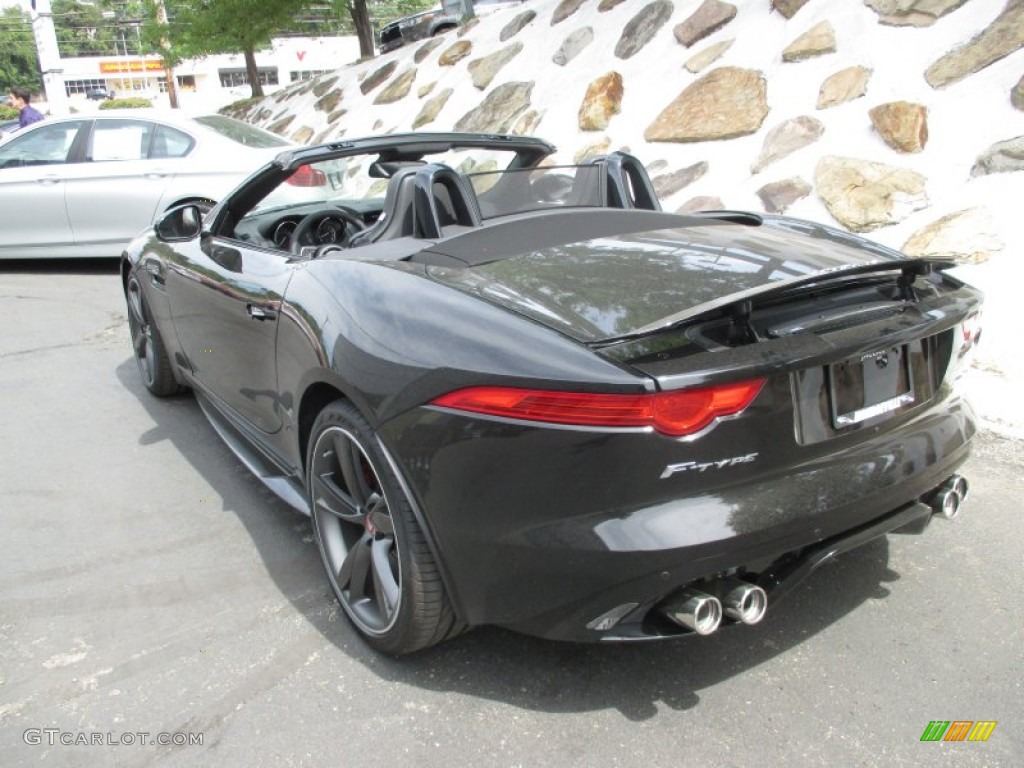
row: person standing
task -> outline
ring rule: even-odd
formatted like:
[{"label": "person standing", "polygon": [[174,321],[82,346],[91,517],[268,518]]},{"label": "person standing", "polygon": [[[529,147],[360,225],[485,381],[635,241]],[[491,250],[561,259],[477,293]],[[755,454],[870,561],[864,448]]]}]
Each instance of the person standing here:
[{"label": "person standing", "polygon": [[30,105],[31,95],[27,89],[16,87],[10,90],[9,98],[11,107],[19,110],[19,128],[23,128],[29,125],[44,119],[44,116],[37,110]]}]

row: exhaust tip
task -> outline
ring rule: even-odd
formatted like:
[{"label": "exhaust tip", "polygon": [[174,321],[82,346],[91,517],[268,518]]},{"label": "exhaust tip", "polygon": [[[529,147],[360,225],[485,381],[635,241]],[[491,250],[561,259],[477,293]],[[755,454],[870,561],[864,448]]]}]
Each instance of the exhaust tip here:
[{"label": "exhaust tip", "polygon": [[969,485],[965,477],[958,475],[951,478],[951,489],[958,497],[961,505],[967,500],[969,493]]},{"label": "exhaust tip", "polygon": [[734,620],[751,626],[761,621],[766,613],[768,600],[766,592],[759,586],[744,582],[738,582],[730,586],[723,599],[723,607],[725,615]]},{"label": "exhaust tip", "polygon": [[959,513],[960,501],[958,496],[952,491],[939,492],[932,506],[936,509],[937,514],[941,515],[944,519],[951,520],[957,517]]},{"label": "exhaust tip", "polygon": [[667,618],[699,635],[709,635],[717,630],[721,622],[723,613],[722,603],[715,597],[696,590],[685,590],[681,595],[663,606],[661,611]]},{"label": "exhaust tip", "polygon": [[933,496],[930,505],[936,514],[948,520],[952,520],[958,516],[961,507],[969,492],[969,485],[966,479],[959,475],[954,475],[947,480],[936,492]]}]

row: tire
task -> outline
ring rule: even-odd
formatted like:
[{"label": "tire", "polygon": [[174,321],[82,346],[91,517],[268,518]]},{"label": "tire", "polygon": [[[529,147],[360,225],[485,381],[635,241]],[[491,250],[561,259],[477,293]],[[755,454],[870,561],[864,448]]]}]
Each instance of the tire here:
[{"label": "tire", "polygon": [[349,402],[337,401],[324,408],[313,425],[307,458],[307,482],[316,540],[330,585],[348,617],[369,645],[381,652],[398,655],[429,647],[461,631],[441,580],[439,570],[411,508],[410,502],[383,454],[371,426]]},{"label": "tire", "polygon": [[172,367],[159,331],[153,322],[146,298],[137,279],[131,275],[125,288],[129,322],[134,356],[144,384],[150,393],[158,397],[167,397],[179,393],[182,388],[174,377]]}]

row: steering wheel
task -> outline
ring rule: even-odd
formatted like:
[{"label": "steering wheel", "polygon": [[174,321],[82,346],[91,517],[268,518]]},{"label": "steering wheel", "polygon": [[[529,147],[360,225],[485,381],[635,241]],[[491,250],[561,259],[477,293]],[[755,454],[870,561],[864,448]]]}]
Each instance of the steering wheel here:
[{"label": "steering wheel", "polygon": [[335,244],[343,246],[349,241],[349,225],[357,232],[367,228],[365,222],[353,211],[338,207],[308,215],[301,220],[293,231],[288,242],[288,248],[294,255],[300,255],[304,246],[321,245],[320,243],[310,242],[310,235],[325,222],[332,221],[340,223],[344,239]]}]

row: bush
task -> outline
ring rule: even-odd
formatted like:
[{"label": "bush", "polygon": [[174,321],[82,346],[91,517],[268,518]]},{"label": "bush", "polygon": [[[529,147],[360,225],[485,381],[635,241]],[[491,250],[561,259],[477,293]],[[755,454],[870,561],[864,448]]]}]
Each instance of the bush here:
[{"label": "bush", "polygon": [[151,100],[139,97],[131,97],[127,98],[111,99],[102,101],[99,106],[100,110],[126,108],[149,108],[153,106]]},{"label": "bush", "polygon": [[254,105],[264,100],[264,97],[250,97],[233,102],[220,108],[218,112],[223,115],[240,119],[244,118],[250,108]]},{"label": "bush", "polygon": [[0,120],[6,120],[17,119],[19,115],[19,111],[7,105],[0,105]]}]

